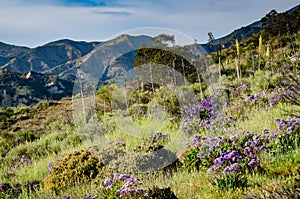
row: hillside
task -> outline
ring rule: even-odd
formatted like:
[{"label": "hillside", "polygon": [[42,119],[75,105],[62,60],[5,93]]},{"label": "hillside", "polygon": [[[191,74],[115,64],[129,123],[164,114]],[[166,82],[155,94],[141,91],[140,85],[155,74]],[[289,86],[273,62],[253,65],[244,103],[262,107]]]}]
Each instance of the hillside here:
[{"label": "hillside", "polygon": [[[70,52],[60,49],[72,44],[72,53],[79,52],[86,55],[76,57],[57,59],[61,64],[54,66],[55,62],[49,61],[50,67],[42,72],[31,71],[23,74],[4,69],[0,75],[1,104],[4,108],[0,108],[0,198],[81,199],[111,198],[169,199],[184,198],[264,199],[278,198],[283,199],[300,198],[300,41],[300,18],[300,7],[287,14],[274,13],[264,21],[269,25],[259,32],[241,41],[235,38],[234,44],[218,53],[204,54],[194,54],[197,46],[169,46],[159,43],[160,48],[149,48],[142,44],[154,45],[150,37],[123,35],[109,41],[102,42],[89,52],[85,51],[87,43],[77,43],[67,40],[47,44],[48,46],[30,50],[20,57],[26,56],[31,53],[41,58],[42,49],[54,48],[63,52]],[[122,79],[124,73],[135,66],[136,76]],[[83,85],[93,88],[92,93],[84,92]],[[71,96],[74,81],[78,92]],[[106,85],[92,85],[84,84],[99,82]],[[168,65],[167,70],[160,65]]]},{"label": "hillside", "polygon": [[[9,61],[1,67],[2,75],[0,91],[6,93],[1,99],[1,107],[14,106],[21,104],[29,105],[34,104],[43,99],[52,100],[58,100],[64,97],[69,97],[73,94],[73,85],[79,71],[87,78],[98,78],[97,81],[114,81],[113,79],[119,77],[127,71],[131,69],[135,58],[135,51],[143,44],[151,45],[150,37],[142,36],[135,37],[127,35],[124,35],[110,41],[101,42],[77,42],[69,40],[61,40],[49,43],[45,45],[29,50],[24,54],[20,53],[19,54],[12,52],[17,56],[13,58],[9,57],[0,58],[0,61]],[[30,78],[25,78],[28,73],[31,74]],[[8,54],[3,51],[3,55],[8,56]],[[13,47],[5,45],[9,48]]]},{"label": "hillside", "polygon": [[[35,88],[31,86],[32,82],[22,79],[22,76],[30,71],[37,73],[43,78],[55,78],[65,82],[69,85],[73,84],[79,74],[84,78],[100,82],[99,86],[118,81],[128,71],[132,70],[135,60],[137,51],[142,45],[153,46],[153,38],[142,35],[138,36],[122,35],[110,41],[96,42],[73,41],[66,39],[51,42],[41,46],[34,48],[21,47],[7,44],[0,42],[0,69],[5,77],[6,74],[2,71],[8,71],[14,73],[15,80],[7,81],[2,81],[2,90],[9,90],[10,99],[15,101],[9,104],[16,106],[25,100],[18,100],[16,96],[21,96],[15,91],[22,90],[21,87],[15,90],[11,89],[6,89],[11,86],[11,81],[17,86],[24,85]],[[235,61],[233,60],[236,38],[239,42],[246,41],[247,45],[252,42],[250,49],[252,54],[247,57],[259,54],[254,50],[258,44],[258,34],[263,33],[264,39],[284,34],[288,31],[291,33],[298,28],[295,24],[297,24],[298,6],[297,6],[283,13],[278,13],[273,10],[260,20],[249,25],[238,29],[226,36],[216,39],[209,44],[200,44],[200,51],[205,54],[207,52],[212,52],[212,56],[215,62],[219,62],[217,55],[213,53],[218,49],[218,43],[222,46],[222,52],[221,59],[223,67],[225,63],[233,65]],[[44,81],[42,80],[44,86],[39,87],[46,90],[41,90],[27,89],[27,105],[36,103],[40,99],[57,99],[70,96],[71,90],[66,90],[60,94],[60,97],[52,96],[48,91]],[[281,41],[281,46],[286,45],[288,40]],[[192,45],[191,48],[198,49],[198,45]],[[72,86],[68,86],[67,89],[72,89]],[[38,100],[31,100],[28,98],[33,98]],[[277,28],[273,24],[278,24]],[[267,32],[272,34],[268,36]],[[61,87],[57,85],[58,90]],[[288,23],[289,28],[286,27]],[[18,82],[22,80],[22,83]]]},{"label": "hillside", "polygon": [[32,49],[26,53],[15,57],[5,64],[0,68],[2,70],[6,69],[12,72],[17,72],[23,74],[29,71],[39,72],[43,72],[63,63],[77,59],[85,55],[91,51],[95,46],[99,44],[99,42],[90,42],[92,43],[84,42],[77,42],[69,40],[60,40]]},{"label": "hillside", "polygon": [[[269,14],[276,10],[272,10],[268,14],[258,21],[254,22],[249,25],[240,28],[235,30],[231,33],[223,37],[215,39],[214,42],[215,45],[220,44],[222,45],[224,50],[225,49],[235,44],[235,40],[238,39],[239,41],[243,41],[247,39],[265,29],[272,24],[264,24],[264,22],[265,18],[269,16]],[[296,6],[282,13],[279,14],[281,14],[280,18],[284,18],[283,15],[288,18],[283,19],[286,21],[285,25],[289,21],[293,21],[294,19],[293,15],[296,13],[299,8],[299,5]],[[207,42],[206,44],[202,44],[203,48],[208,52],[213,52],[217,51],[217,46],[211,48]],[[286,29],[286,27],[283,28]],[[285,24],[280,24],[283,25]]]},{"label": "hillside", "polygon": [[9,58],[13,58],[21,56],[25,54],[30,51],[30,48],[26,47],[17,46],[6,44],[2,42],[0,42],[0,56],[2,57]]}]

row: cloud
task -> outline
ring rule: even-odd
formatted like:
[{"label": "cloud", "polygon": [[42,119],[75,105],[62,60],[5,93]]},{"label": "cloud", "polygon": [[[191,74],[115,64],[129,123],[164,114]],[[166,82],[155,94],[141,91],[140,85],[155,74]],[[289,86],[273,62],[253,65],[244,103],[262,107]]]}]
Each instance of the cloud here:
[{"label": "cloud", "polygon": [[123,11],[94,11],[93,13],[101,15],[108,15],[121,16],[119,15],[124,16],[128,16],[132,14],[131,12]]}]

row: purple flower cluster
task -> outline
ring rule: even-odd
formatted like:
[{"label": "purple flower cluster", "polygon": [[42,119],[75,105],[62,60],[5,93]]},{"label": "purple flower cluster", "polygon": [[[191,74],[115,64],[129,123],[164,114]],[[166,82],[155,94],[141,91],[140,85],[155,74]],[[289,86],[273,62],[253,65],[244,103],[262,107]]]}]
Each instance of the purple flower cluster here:
[{"label": "purple flower cluster", "polygon": [[[215,159],[214,158],[213,164],[207,171],[209,172],[217,170],[226,166],[225,168],[223,172],[226,173],[231,173],[239,171],[241,167],[240,167],[238,163],[244,158],[238,151],[234,150],[228,150],[225,152],[220,151],[220,156]],[[227,166],[225,165],[229,165]]]},{"label": "purple flower cluster", "polygon": [[295,133],[299,133],[300,129],[300,117],[293,117],[295,118],[291,118],[286,120],[277,118],[277,119],[274,120],[278,123],[278,128],[273,132],[275,133],[282,130],[290,134]]},{"label": "purple flower cluster", "polygon": [[22,167],[22,165],[26,164],[30,164],[31,162],[26,156],[26,155],[18,155],[13,157],[14,159],[15,162],[16,160],[16,164],[13,166],[11,167],[15,169]]},{"label": "purple flower cluster", "polygon": [[241,168],[239,164],[238,163],[234,163],[234,164],[227,166],[225,168],[223,172],[224,174],[228,174],[229,173],[230,174],[238,172]]},{"label": "purple flower cluster", "polygon": [[155,142],[161,140],[163,141],[169,138],[169,134],[162,134],[161,132],[157,132],[155,133],[150,135],[150,137],[151,137],[153,142]]},{"label": "purple flower cluster", "polygon": [[21,161],[24,163],[29,164],[30,162],[30,160],[25,157],[27,156],[23,155],[22,154]]},{"label": "purple flower cluster", "polygon": [[125,147],[126,146],[126,142],[122,141],[116,141],[114,144],[117,146],[121,147]]},{"label": "purple flower cluster", "polygon": [[197,130],[201,127],[205,127],[210,128],[211,126],[212,121],[216,119],[215,108],[210,97],[201,101],[196,105],[190,107],[185,110],[184,113],[183,129],[185,132],[192,133],[197,132]]},{"label": "purple flower cluster", "polygon": [[238,134],[228,137],[219,136],[211,138],[205,138],[201,136],[194,136],[192,142],[190,146],[190,151],[194,154],[196,150],[196,158],[200,159],[200,167],[204,166],[207,168],[207,172],[218,172],[222,171],[223,174],[231,174],[239,172],[243,172],[246,170],[251,170],[256,167],[260,167],[259,156],[257,155],[263,152],[268,152],[267,144],[270,142],[271,136],[268,130],[266,128],[261,134],[257,135],[246,131],[243,135],[239,136]]},{"label": "purple flower cluster", "polygon": [[[248,87],[250,86],[244,83],[240,83],[242,84],[238,87],[233,88],[232,91],[234,94],[239,94],[248,90],[249,90],[250,87]],[[226,87],[228,86],[226,85],[222,85]]]},{"label": "purple flower cluster", "polygon": [[140,195],[144,193],[144,189],[136,187],[138,182],[139,182],[139,179],[136,177],[125,174],[121,174],[115,173],[113,179],[108,178],[104,180],[105,189],[103,189],[107,192],[111,190],[115,186],[120,188],[116,191],[116,194],[120,197],[130,196],[135,195]]},{"label": "purple flower cluster", "polygon": [[199,136],[197,135],[193,137],[192,146],[193,146],[197,148],[199,148],[201,145],[202,140],[202,136]]},{"label": "purple flower cluster", "polygon": [[[274,120],[278,123],[278,126],[270,136],[270,138],[271,138],[275,139],[275,141],[273,144],[273,148],[272,152],[275,153],[284,153],[286,152],[300,147],[300,117],[296,117],[290,118],[286,120],[278,118]],[[277,139],[274,138],[279,138]]]},{"label": "purple flower cluster", "polygon": [[274,91],[270,93],[264,90],[262,90],[255,94],[246,96],[244,101],[245,101],[250,108],[253,106],[260,108],[265,106],[266,109],[272,108],[278,103],[283,101],[284,99],[284,94],[282,93],[282,89],[278,89],[277,91]]}]

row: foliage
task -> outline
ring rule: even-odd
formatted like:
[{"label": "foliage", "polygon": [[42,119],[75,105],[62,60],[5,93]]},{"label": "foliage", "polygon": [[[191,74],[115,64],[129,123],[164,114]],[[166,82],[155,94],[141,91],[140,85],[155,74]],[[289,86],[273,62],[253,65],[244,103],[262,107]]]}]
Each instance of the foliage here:
[{"label": "foliage", "polygon": [[[168,125],[142,140],[131,136],[124,136],[127,132],[121,132],[113,118],[112,103],[114,93],[116,85],[104,85],[96,94],[96,110],[101,121],[101,129],[112,145],[104,149],[95,145],[93,138],[87,139],[76,134],[77,127],[72,124],[71,109],[66,107],[71,105],[70,100],[41,102],[33,107],[20,106],[15,108],[0,109],[0,167],[0,198],[18,197],[43,198],[63,197],[64,199],[77,198],[91,199],[97,198],[177,198],[176,195],[185,198],[240,198],[246,194],[248,198],[296,198],[299,194],[299,174],[294,174],[299,164],[300,122],[297,110],[299,106],[299,64],[295,57],[299,56],[299,22],[299,6],[295,12],[282,14],[272,11],[263,21],[264,31],[238,43],[238,49],[233,46],[211,55],[216,61],[220,57],[224,66],[220,88],[224,94],[224,99],[208,95],[208,86],[195,68],[199,63],[194,59],[191,65],[187,60],[194,55],[186,55],[181,52],[192,53],[190,47],[179,47],[175,45],[173,36],[164,35],[154,38],[155,48],[142,48],[138,50],[134,68],[139,70],[141,65],[148,64],[146,70],[151,69],[154,75],[161,69],[155,66],[159,64],[168,66],[171,70],[168,75],[174,82],[173,72],[178,72],[192,84],[179,85],[180,92],[186,89],[194,90],[199,102],[189,107],[182,106],[178,98],[167,84],[143,83],[134,91],[127,91],[129,113],[137,125],[143,123],[143,119],[151,119],[150,109],[155,105],[159,104],[167,114]],[[176,140],[183,146],[186,141],[172,139],[179,134],[184,137],[194,135],[182,156],[182,163],[178,162],[177,155],[164,147]],[[43,164],[45,168],[48,160],[49,171],[39,172],[39,180],[44,179],[44,190],[26,192],[26,182],[37,178],[36,169]],[[157,164],[166,160],[156,152],[162,152],[174,161],[171,172],[165,168],[157,170]],[[68,153],[71,147],[79,150],[87,146],[96,150],[92,153],[85,150],[73,152],[57,162],[52,161],[63,153]],[[241,79],[236,79],[235,62],[237,52],[241,71]],[[22,186],[13,183],[22,181]],[[251,128],[251,133],[244,130]]]},{"label": "foliage", "polygon": [[91,153],[85,150],[81,151],[76,151],[69,154],[64,157],[64,159],[59,161],[58,163],[53,165],[49,162],[49,172],[45,180],[45,188],[47,189],[60,190],[69,186],[76,185],[74,184],[86,182],[96,177],[103,166],[104,165],[97,160]]},{"label": "foliage", "polygon": [[96,93],[97,99],[97,104],[96,110],[97,108],[97,112],[102,114],[106,112],[111,112],[112,110],[112,94],[115,89],[116,89],[116,85],[112,84],[110,85],[105,85],[100,88]]},{"label": "foliage", "polygon": [[40,189],[40,184],[41,182],[37,180],[33,180],[29,182],[25,182],[24,184],[18,183],[12,186],[12,185],[8,183],[4,183],[0,184],[0,197],[3,198],[16,198],[21,195],[23,191],[24,192],[28,195],[33,192],[39,191]]},{"label": "foliage", "polygon": [[162,134],[161,132],[157,132],[152,134],[149,136],[149,139],[145,139],[145,140],[142,145],[138,146],[135,148],[134,149],[135,152],[140,152],[147,153],[151,152],[156,151],[164,147],[164,146],[167,142],[170,139],[169,134]]},{"label": "foliage", "polygon": [[276,10],[273,10],[264,17],[262,19],[262,25],[265,31],[264,33],[269,37],[275,37],[279,35],[280,34],[285,34],[287,33],[292,34],[298,31],[299,31],[300,27],[299,23],[300,17],[300,8],[299,6],[291,13],[279,13],[278,14]]},{"label": "foliage", "polygon": [[290,118],[286,120],[278,118],[274,120],[278,123],[278,128],[273,132],[272,137],[278,137],[278,138],[272,147],[272,152],[275,153],[279,153],[283,154],[288,152],[292,150],[298,149],[300,146],[300,118],[298,117],[293,117],[295,118]]},{"label": "foliage", "polygon": [[216,178],[216,184],[218,188],[222,190],[225,189],[233,189],[233,190],[237,188],[246,188],[248,185],[248,181],[247,177],[244,176],[240,174],[235,174],[229,175],[231,174],[226,174],[220,178]]},{"label": "foliage", "polygon": [[102,198],[106,199],[121,198],[125,197],[126,198],[143,198],[145,191],[144,189],[139,187],[140,183],[138,178],[137,177],[124,174],[115,173],[113,178],[111,179],[109,178],[105,179],[104,183],[103,183],[105,187],[102,192]]},{"label": "foliage", "polygon": [[197,73],[197,69],[188,61],[183,57],[180,55],[176,53],[176,49],[172,50],[153,48],[142,48],[137,51],[137,52],[135,61],[133,65],[137,68],[138,71],[140,65],[146,64],[150,64],[154,68],[152,69],[154,73],[160,71],[156,71],[156,64],[160,64],[172,68],[181,74],[191,83],[197,82],[198,78]]}]

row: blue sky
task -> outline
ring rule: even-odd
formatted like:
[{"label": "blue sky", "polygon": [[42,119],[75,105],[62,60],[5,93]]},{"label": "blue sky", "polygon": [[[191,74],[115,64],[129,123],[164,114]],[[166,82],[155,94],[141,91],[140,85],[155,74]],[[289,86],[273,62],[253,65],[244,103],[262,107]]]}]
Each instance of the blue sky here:
[{"label": "blue sky", "polygon": [[[23,45],[31,47],[42,45],[50,41],[67,38],[75,40],[96,41],[100,41],[108,39],[125,31],[136,32],[131,30],[138,28],[140,31],[145,27],[158,27],[170,29],[184,33],[189,37],[197,40],[201,43],[207,42],[207,32],[213,32],[216,38],[226,35],[236,29],[249,24],[259,19],[267,14],[270,10],[275,9],[279,12],[283,12],[298,4],[300,0],[196,0],[126,0],[22,0],[0,0],[0,41],[17,45]],[[148,29],[140,32],[146,34]]]}]

